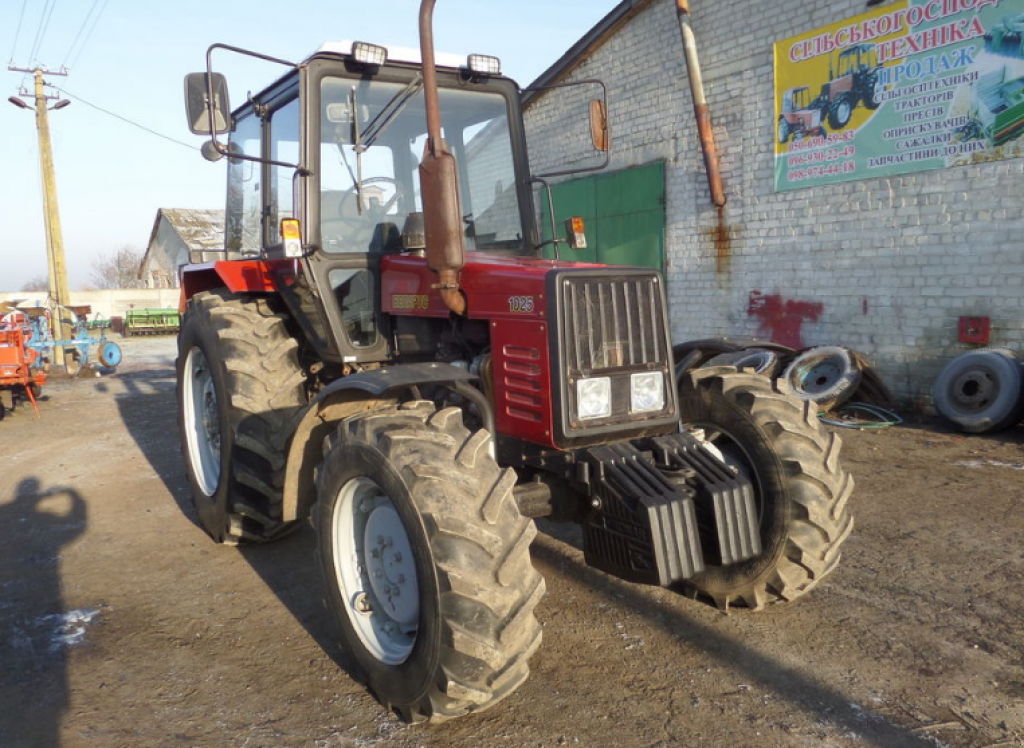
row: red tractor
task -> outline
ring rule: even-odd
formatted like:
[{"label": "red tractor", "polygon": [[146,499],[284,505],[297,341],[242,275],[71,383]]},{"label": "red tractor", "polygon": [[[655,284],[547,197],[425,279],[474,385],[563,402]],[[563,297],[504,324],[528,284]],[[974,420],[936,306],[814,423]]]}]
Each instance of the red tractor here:
[{"label": "red tractor", "polygon": [[[184,317],[178,340],[178,397],[183,449],[199,522],[215,541],[226,544],[271,542],[309,516],[315,525],[326,592],[355,671],[379,700],[410,722],[461,715],[490,707],[522,684],[542,633],[534,612],[546,588],[529,555],[537,516],[582,524],[586,562],[627,579],[677,588],[722,606],[757,608],[800,597],[834,569],[853,523],[847,505],[854,482],[839,463],[839,438],[822,429],[814,412],[783,385],[735,368],[692,368],[707,355],[700,347],[672,347],[664,282],[656,271],[545,260],[535,217],[519,89],[490,57],[435,59],[430,36],[434,0],[422,0],[420,55],[361,43],[326,46],[298,65],[258,55],[288,67],[282,77],[229,113],[226,81],[209,69],[187,78],[186,94],[192,131],[212,136],[203,152],[228,158],[226,247],[194,258],[182,275]],[[582,238],[579,224],[571,226],[570,246]]]},{"label": "red tractor", "polygon": [[841,130],[847,126],[856,107],[861,104],[870,110],[875,110],[881,105],[885,88],[879,72],[881,68],[878,62],[875,46],[871,44],[858,44],[842,49],[829,61],[830,81],[821,88],[822,110],[827,113],[830,126],[835,130]]},{"label": "red tractor", "polygon": [[823,116],[819,98],[811,100],[809,87],[803,86],[786,91],[783,96],[782,107],[777,126],[777,136],[779,144],[784,144],[792,137],[798,138],[809,137],[827,137],[827,132],[822,122]]}]

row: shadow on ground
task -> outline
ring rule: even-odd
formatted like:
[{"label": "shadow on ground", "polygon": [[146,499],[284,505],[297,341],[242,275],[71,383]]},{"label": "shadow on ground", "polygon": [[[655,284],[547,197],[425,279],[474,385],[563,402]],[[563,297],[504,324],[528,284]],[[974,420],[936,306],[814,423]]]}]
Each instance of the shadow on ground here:
[{"label": "shadow on ground", "polygon": [[0,632],[0,705],[0,745],[12,748],[54,748],[60,745],[61,720],[69,705],[66,649],[76,643],[97,611],[67,611],[63,595],[61,572],[61,551],[85,531],[87,523],[86,503],[74,488],[59,486],[45,487],[37,477],[21,480],[10,500],[0,506]]}]

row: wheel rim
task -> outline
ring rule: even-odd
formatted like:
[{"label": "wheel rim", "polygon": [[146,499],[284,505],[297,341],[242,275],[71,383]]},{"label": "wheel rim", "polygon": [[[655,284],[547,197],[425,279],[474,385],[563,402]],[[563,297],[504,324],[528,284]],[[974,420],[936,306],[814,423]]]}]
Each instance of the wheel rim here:
[{"label": "wheel rim", "polygon": [[778,132],[777,136],[780,143],[786,141],[788,138],[788,129],[787,125],[784,120],[779,122],[778,128]]},{"label": "wheel rim", "polygon": [[851,114],[851,110],[849,102],[844,100],[844,101],[840,103],[837,111],[839,123],[840,122],[845,124],[849,119]]},{"label": "wheel rim", "polygon": [[332,514],[333,562],[336,580],[349,621],[367,651],[384,664],[397,665],[409,658],[416,641],[420,619],[418,578],[410,538],[390,497],[371,478],[359,477],[347,482],[341,489]]},{"label": "wheel rim", "polygon": [[219,411],[215,385],[210,368],[204,353],[197,347],[193,347],[189,353],[185,366],[186,370],[183,392],[185,432],[191,466],[202,492],[207,496],[213,496],[219,484],[222,440],[221,435]]},{"label": "wheel rim", "polygon": [[949,395],[956,408],[964,412],[972,413],[984,411],[998,397],[1000,389],[998,377],[992,376],[992,372],[982,368],[972,368],[962,373],[951,385]]},{"label": "wheel rim", "polygon": [[841,379],[845,369],[840,363],[829,358],[825,359],[811,362],[796,369],[790,379],[791,383],[797,390],[810,396],[818,395],[826,392],[833,388]]}]

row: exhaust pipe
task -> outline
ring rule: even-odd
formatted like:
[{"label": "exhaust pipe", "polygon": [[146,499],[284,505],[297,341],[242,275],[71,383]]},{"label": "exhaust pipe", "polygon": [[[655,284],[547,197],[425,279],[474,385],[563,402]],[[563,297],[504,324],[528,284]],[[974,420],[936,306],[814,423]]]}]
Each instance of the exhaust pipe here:
[{"label": "exhaust pipe", "polygon": [[699,136],[701,143],[712,200],[716,206],[723,207],[726,203],[719,162],[710,116],[705,95],[694,35],[690,23],[689,0],[676,0],[676,7],[685,53],[688,74]]},{"label": "exhaust pipe", "polygon": [[448,151],[441,137],[441,121],[432,29],[432,15],[436,0],[422,0],[419,20],[422,64],[427,127],[427,140],[419,171],[424,214],[427,266],[438,275],[438,283],[432,287],[438,290],[445,305],[454,313],[462,316],[466,310],[466,301],[459,288],[459,272],[464,264],[464,249],[463,226],[459,195],[457,163],[454,155]]}]

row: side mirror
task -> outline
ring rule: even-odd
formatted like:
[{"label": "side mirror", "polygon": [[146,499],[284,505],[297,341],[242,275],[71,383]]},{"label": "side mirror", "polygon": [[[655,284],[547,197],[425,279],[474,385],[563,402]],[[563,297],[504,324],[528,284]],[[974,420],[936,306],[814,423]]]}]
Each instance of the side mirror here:
[{"label": "side mirror", "polygon": [[590,130],[592,143],[595,149],[606,153],[609,149],[607,110],[604,101],[595,99],[590,101]]},{"label": "side mirror", "polygon": [[[208,135],[228,133],[230,129],[230,108],[226,78],[220,73],[192,73],[185,76],[185,98],[189,129],[193,134]],[[213,98],[212,107],[209,98],[208,76],[212,84]],[[211,109],[213,113],[213,125],[211,126],[210,117]]]}]

